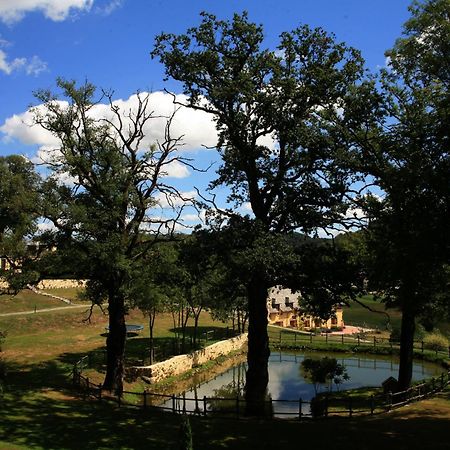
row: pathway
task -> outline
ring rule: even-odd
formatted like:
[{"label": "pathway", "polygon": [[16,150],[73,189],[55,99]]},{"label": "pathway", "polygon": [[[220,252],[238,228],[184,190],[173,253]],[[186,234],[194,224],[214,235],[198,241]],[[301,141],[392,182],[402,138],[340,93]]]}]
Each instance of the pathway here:
[{"label": "pathway", "polygon": [[31,314],[47,312],[63,310],[74,309],[84,308],[88,309],[90,305],[81,305],[79,304],[75,305],[71,304],[73,305],[67,306],[58,307],[39,309],[27,311],[14,312],[6,313],[2,313],[1,312],[0,317],[12,316],[25,315],[29,315]]}]

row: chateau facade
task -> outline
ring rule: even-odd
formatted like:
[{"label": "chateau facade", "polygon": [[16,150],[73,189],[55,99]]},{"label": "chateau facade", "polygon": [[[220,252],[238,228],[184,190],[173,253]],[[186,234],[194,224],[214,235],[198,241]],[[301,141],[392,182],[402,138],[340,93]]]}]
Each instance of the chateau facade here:
[{"label": "chateau facade", "polygon": [[292,293],[290,289],[287,289],[281,286],[276,286],[269,289],[268,302],[268,318],[269,324],[298,329],[310,330],[318,328],[331,330],[332,329],[340,329],[344,328],[343,313],[342,307],[338,305],[334,308],[332,317],[327,320],[323,320],[305,313],[301,311],[300,301],[301,295],[298,293]]}]

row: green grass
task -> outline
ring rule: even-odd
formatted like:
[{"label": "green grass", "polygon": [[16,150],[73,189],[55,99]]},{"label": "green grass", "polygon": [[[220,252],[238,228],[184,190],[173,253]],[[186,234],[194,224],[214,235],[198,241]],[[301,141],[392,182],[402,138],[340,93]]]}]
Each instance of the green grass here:
[{"label": "green grass", "polygon": [[10,295],[0,295],[0,314],[5,313],[25,311],[31,311],[35,309],[39,309],[68,306],[67,304],[59,300],[37,294],[36,294],[30,290],[24,290],[14,296]]},{"label": "green grass", "polygon": [[[112,448],[131,449],[177,449],[181,418],[172,414],[164,414],[158,411],[121,408],[107,403],[85,400],[76,395],[68,379],[72,363],[88,352],[100,349],[105,345],[104,329],[108,319],[96,308],[90,323],[82,321],[87,317],[86,310],[80,309],[0,319],[0,329],[8,331],[3,354],[9,371],[5,393],[1,403],[0,449],[108,449]],[[195,450],[242,449],[290,449],[300,446],[319,448],[347,449],[351,446],[362,450],[397,449],[420,450],[424,448],[447,449],[450,420],[450,390],[439,396],[384,415],[368,418],[325,420],[304,423],[277,420],[271,421],[191,418]],[[127,341],[128,348],[145,346],[148,331],[146,318],[133,310],[126,322],[145,325],[144,333]],[[173,335],[173,326],[170,314],[157,318],[155,336],[162,339]],[[201,326],[221,328],[225,325],[213,321],[206,313],[201,320]]]},{"label": "green grass", "polygon": [[401,312],[397,309],[386,309],[383,303],[374,300],[372,295],[365,295],[358,299],[364,304],[379,313],[372,312],[358,303],[356,302],[350,302],[350,306],[343,307],[343,315],[345,324],[370,328],[377,329],[381,331],[386,330],[388,323],[386,315],[379,312],[385,312],[389,314],[390,320],[389,324],[391,328],[399,328],[401,321]]},{"label": "green grass", "polygon": [[80,287],[78,288],[61,288],[47,289],[43,289],[44,292],[58,296],[60,296],[73,301],[76,302],[81,302],[82,300],[80,297],[84,290],[84,288]]},{"label": "green grass", "polygon": [[[365,305],[376,311],[384,312],[388,313],[390,318],[389,325],[385,314],[373,312],[355,302],[350,302],[350,306],[345,306],[343,309],[344,322],[348,325],[360,326],[366,328],[371,328],[383,332],[387,332],[393,329],[400,330],[401,322],[401,312],[397,309],[386,309],[383,303],[374,300],[373,295],[366,295],[359,298],[360,301]],[[450,324],[448,320],[438,322],[436,326],[437,329],[447,336],[450,336]]]}]

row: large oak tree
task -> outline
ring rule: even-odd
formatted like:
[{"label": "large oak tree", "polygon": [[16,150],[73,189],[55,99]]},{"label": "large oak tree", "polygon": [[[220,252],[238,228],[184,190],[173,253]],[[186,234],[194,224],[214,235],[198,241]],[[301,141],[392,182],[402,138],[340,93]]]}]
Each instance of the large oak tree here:
[{"label": "large oak tree", "polygon": [[[270,274],[274,270],[273,259],[265,259],[266,252],[283,258],[282,252],[277,252],[274,236],[287,233],[296,229],[306,233],[334,224],[345,211],[345,197],[351,174],[339,164],[347,149],[347,143],[340,139],[338,124],[343,127],[358,124],[358,117],[351,117],[341,108],[347,96],[354,93],[363,74],[363,61],[358,51],[334,40],[334,36],[321,30],[302,26],[290,32],[281,33],[278,49],[264,48],[263,28],[249,21],[246,13],[236,14],[231,21],[218,20],[215,16],[203,12],[201,24],[181,35],[165,34],[158,35],[152,55],[165,65],[167,77],[180,81],[188,98],[186,107],[210,113],[216,122],[219,138],[217,144],[222,160],[217,177],[210,185],[211,189],[223,185],[229,189],[228,200],[236,209],[249,201],[253,215],[244,219],[231,209],[227,211],[229,225],[241,229],[247,238],[247,257],[254,260],[246,283],[249,305],[249,336],[246,396],[250,414],[262,414],[261,402],[265,395],[268,379],[267,290],[274,284]],[[272,250],[267,248],[268,241],[275,245]]]}]

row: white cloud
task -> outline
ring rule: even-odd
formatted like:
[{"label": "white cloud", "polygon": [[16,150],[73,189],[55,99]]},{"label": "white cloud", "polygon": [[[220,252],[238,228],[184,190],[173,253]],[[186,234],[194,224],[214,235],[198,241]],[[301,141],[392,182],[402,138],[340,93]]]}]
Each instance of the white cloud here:
[{"label": "white cloud", "polygon": [[102,15],[107,16],[111,14],[117,9],[121,7],[123,3],[123,0],[112,0],[107,3],[107,4],[102,6],[98,6],[95,8],[95,12]]},{"label": "white cloud", "polygon": [[34,55],[29,61],[25,67],[25,68],[27,75],[30,75],[37,76],[42,72],[44,72],[48,70],[48,66],[46,62],[40,59],[38,56]]},{"label": "white cloud", "polygon": [[6,53],[2,50],[0,50],[0,71],[4,72],[5,74],[9,75],[14,71],[24,67],[26,64],[26,59],[24,58],[16,58],[8,62],[8,58]]},{"label": "white cloud", "polygon": [[55,21],[62,21],[68,18],[73,11],[89,11],[93,4],[94,0],[0,0],[0,20],[7,24],[11,24],[20,21],[28,13],[38,11],[43,13],[46,18]]},{"label": "white cloud", "polygon": [[56,228],[53,223],[46,221],[45,222],[41,222],[37,224],[38,229],[41,233],[44,232],[48,231],[52,231],[56,230]]},{"label": "white cloud", "polygon": [[22,57],[20,58],[16,58],[12,60],[8,60],[8,55],[4,51],[0,49],[0,71],[4,72],[6,75],[10,75],[13,71],[25,70],[26,74],[36,76],[42,72],[48,70],[47,63],[42,60],[37,56],[35,55],[30,59]]},{"label": "white cloud", "polygon": [[[4,134],[3,140],[9,141],[15,139],[26,145],[38,145],[42,150],[46,151],[52,148],[58,148],[59,140],[48,131],[41,127],[34,124],[34,114],[29,110],[20,114],[16,114],[6,119],[4,123],[0,128],[0,132]],[[36,107],[37,112],[44,114],[46,108],[42,105]],[[60,102],[61,107],[67,106],[68,102]]]},{"label": "white cloud", "polygon": [[166,166],[164,172],[165,172],[164,176],[171,178],[185,178],[189,176],[190,172],[187,166],[178,161],[175,160]]},{"label": "white cloud", "polygon": [[[214,123],[210,116],[204,112],[191,110],[186,108],[180,108],[176,113],[171,125],[171,138],[182,138],[180,150],[192,150],[202,148],[203,145],[213,147],[217,140],[217,134]],[[44,154],[48,155],[49,150],[58,148],[58,139],[38,125],[33,124],[33,112],[29,110],[20,114],[16,114],[6,119],[0,127],[0,131],[3,135],[3,140],[9,141],[15,139],[27,145],[37,145]],[[148,121],[143,129],[145,136],[141,143],[141,150],[149,149],[154,142],[164,142],[167,119],[174,111],[173,99],[171,95],[161,92],[149,93],[149,111],[153,111],[154,119]],[[120,108],[125,131],[130,122],[126,116],[136,110],[138,103],[138,95],[132,95],[126,100],[120,99],[114,101],[114,105]],[[188,167],[178,161],[175,161],[165,167],[166,176],[177,178],[187,177],[190,173]],[[111,111],[110,106],[106,104],[99,104],[91,109],[92,117],[99,120],[108,119],[115,122],[115,118]],[[38,105],[35,109],[41,113],[45,113],[45,105]],[[186,97],[181,95],[176,98],[180,101],[186,101]],[[67,102],[59,101],[61,107],[68,106]],[[147,95],[145,92],[140,95]]]},{"label": "white cloud", "polygon": [[192,202],[197,196],[197,191],[186,191],[184,192],[180,192],[179,195],[170,192],[166,193],[161,192],[157,194],[155,198],[157,201],[159,206],[163,208],[172,207],[182,206]]}]

